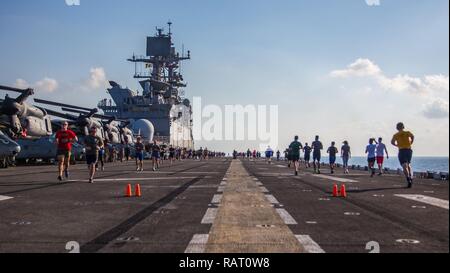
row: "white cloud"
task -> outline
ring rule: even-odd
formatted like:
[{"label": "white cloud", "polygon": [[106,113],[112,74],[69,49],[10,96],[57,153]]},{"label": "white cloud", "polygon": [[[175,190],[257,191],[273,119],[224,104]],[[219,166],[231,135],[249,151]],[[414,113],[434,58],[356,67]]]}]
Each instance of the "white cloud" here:
[{"label": "white cloud", "polygon": [[418,95],[430,95],[434,92],[449,92],[449,77],[444,75],[426,75],[422,78],[412,77],[408,75],[403,75],[399,74],[394,77],[390,77],[386,76],[378,65],[368,59],[359,58],[353,63],[347,66],[347,68],[342,70],[335,70],[330,73],[330,77],[337,78],[368,77],[369,78],[375,79],[379,86],[388,91],[402,92],[406,92]]},{"label": "white cloud", "polygon": [[17,79],[15,83],[15,87],[20,89],[24,89],[29,87],[30,86],[25,80],[21,79]]},{"label": "white cloud", "polygon": [[380,0],[365,0],[366,4],[369,6],[380,6],[381,2]]},{"label": "white cloud", "polygon": [[449,116],[449,102],[442,99],[437,99],[425,105],[425,109],[423,112],[424,116],[431,119],[439,119],[448,118]]},{"label": "white cloud", "polygon": [[383,75],[379,75],[377,79],[380,86],[387,90],[398,92],[409,92],[413,94],[418,94],[425,95],[429,92],[429,88],[424,81],[419,78],[411,77],[408,75],[398,75],[393,78],[389,78]]},{"label": "white cloud", "polygon": [[35,83],[35,85],[36,89],[42,91],[46,92],[51,93],[57,90],[58,86],[58,82],[54,79],[49,78],[45,78]]},{"label": "white cloud", "polygon": [[58,88],[59,84],[56,80],[51,78],[45,77],[44,79],[40,80],[33,84],[30,84],[26,81],[20,78],[16,80],[15,85],[18,88],[23,89],[31,87],[35,89],[39,92],[44,92],[51,93],[55,92]]},{"label": "white cloud", "polygon": [[87,82],[88,87],[94,89],[105,88],[108,86],[108,82],[106,78],[106,74],[104,70],[104,68],[100,67],[98,68],[91,68],[90,71],[90,77],[88,81]]},{"label": "white cloud", "polygon": [[364,59],[360,58],[353,63],[347,66],[347,68],[342,70],[336,70],[331,72],[331,76],[337,78],[360,77],[373,76],[377,76],[381,74],[381,70],[378,66],[368,59]]},{"label": "white cloud", "polygon": [[422,77],[412,77],[408,75],[399,74],[394,77],[390,77],[386,76],[378,65],[368,59],[359,58],[345,69],[331,71],[330,76],[334,78],[353,78],[357,77],[362,78],[367,78],[375,81],[378,86],[387,91],[391,91],[405,94],[418,96],[428,101],[424,106],[423,115],[428,118],[443,118],[448,117],[448,101],[437,97],[444,95],[448,95],[449,89],[449,77],[445,75],[426,75]]},{"label": "white cloud", "polygon": [[[106,78],[105,70],[101,67],[91,68],[90,71],[89,78],[82,79],[82,80],[76,83],[62,83],[64,93],[81,91],[85,92],[89,92],[93,90],[100,89],[106,89],[108,86],[108,82]],[[46,93],[53,93],[57,91],[60,85],[57,80],[52,78],[46,77],[40,80],[39,80],[33,84],[28,82],[25,80],[20,78],[15,80],[15,87],[23,89],[28,88],[34,88],[37,92]]]},{"label": "white cloud", "polygon": [[444,75],[428,75],[430,76],[425,76],[425,83],[433,90],[445,92],[449,92],[449,77]]}]

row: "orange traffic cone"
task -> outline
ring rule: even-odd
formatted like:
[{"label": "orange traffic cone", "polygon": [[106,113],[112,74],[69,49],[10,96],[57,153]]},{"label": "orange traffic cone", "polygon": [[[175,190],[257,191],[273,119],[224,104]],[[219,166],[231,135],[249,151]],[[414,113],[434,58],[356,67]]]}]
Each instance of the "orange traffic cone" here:
[{"label": "orange traffic cone", "polygon": [[344,183],[341,187],[340,192],[340,196],[344,198],[348,198],[347,197],[346,187]]},{"label": "orange traffic cone", "polygon": [[338,189],[338,185],[336,184],[334,184],[333,189],[333,197],[338,197],[339,196]]},{"label": "orange traffic cone", "polygon": [[132,197],[132,193],[131,184],[128,184],[126,188],[126,195],[124,196],[128,197]]},{"label": "orange traffic cone", "polygon": [[139,185],[138,183],[135,187],[135,195],[136,197],[140,197],[142,196],[141,191],[140,183]]}]

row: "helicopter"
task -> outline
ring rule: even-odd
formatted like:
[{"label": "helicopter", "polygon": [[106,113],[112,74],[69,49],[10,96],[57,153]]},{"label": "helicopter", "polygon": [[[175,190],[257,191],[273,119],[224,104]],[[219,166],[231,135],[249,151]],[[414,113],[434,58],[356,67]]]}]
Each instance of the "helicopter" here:
[{"label": "helicopter", "polygon": [[[118,119],[113,116],[109,116],[98,114],[94,114],[92,117],[100,120],[103,126],[104,133],[106,142],[112,145],[116,145],[123,144],[128,145],[134,143],[134,135],[132,131],[128,127],[131,123],[131,121]],[[85,116],[89,114],[88,112],[77,109],[74,109],[63,107],[61,109],[66,112],[78,113]]]},{"label": "helicopter", "polygon": [[[82,136],[87,136],[89,133],[89,128],[96,127],[97,129],[97,136],[105,140],[105,142],[111,145],[128,145],[134,143],[133,131],[126,127],[132,122],[125,120],[120,120],[115,117],[98,114],[98,109],[96,108],[92,109],[68,104],[57,102],[38,99],[35,99],[35,102],[48,105],[60,107],[62,111],[67,112],[63,113],[43,108],[51,115],[69,120],[80,132]],[[67,113],[73,113],[78,114],[78,117],[72,114]]]},{"label": "helicopter", "polygon": [[[21,94],[16,98],[11,98],[7,93],[4,100],[0,98],[0,167],[8,167],[8,165],[12,165],[18,156],[27,156],[26,149],[22,148],[29,142],[39,141],[47,139],[53,134],[52,126],[52,122],[47,112],[42,108],[26,103],[27,99],[34,94],[34,90],[30,88],[22,89],[0,85],[0,90],[16,92]],[[41,146],[37,146],[38,150],[42,152]]]},{"label": "helicopter", "polygon": [[52,131],[51,120],[47,113],[44,109],[28,104],[25,102],[30,96],[34,95],[34,90],[30,88],[22,89],[0,85],[0,90],[16,92],[21,93],[18,97],[14,99],[7,94],[4,100],[0,100],[0,121],[3,127],[5,127],[8,135],[13,138],[32,138],[47,137],[52,135]]},{"label": "helicopter", "polygon": [[[72,164],[84,158],[85,154],[85,149],[83,144],[83,138],[88,135],[89,129],[93,127],[98,128],[97,135],[103,139],[105,139],[105,133],[103,130],[103,124],[96,119],[98,110],[96,109],[90,109],[62,103],[39,99],[33,99],[37,103],[61,107],[62,111],[67,112],[75,112],[80,114],[78,116],[66,113],[63,113],[41,107],[38,107],[50,115],[61,119],[52,119],[53,130],[55,132],[61,128],[62,121],[68,121],[72,129],[79,135],[80,139],[78,143],[73,143],[72,148]],[[16,157],[16,161],[22,164],[32,162],[36,162],[39,160],[50,163],[54,162],[57,150],[55,136],[54,135],[44,138],[29,140],[18,140],[22,148],[22,152]],[[110,117],[101,117],[111,119]]]},{"label": "helicopter", "polygon": [[[126,121],[117,120],[116,117],[107,116],[98,114],[95,114],[91,117],[100,120],[103,127],[104,135],[104,139],[109,143],[114,144],[118,144],[122,143],[122,135],[121,137],[122,128],[119,122],[124,122]],[[61,109],[66,112],[77,113],[84,116],[88,116],[89,114],[88,112],[77,109],[62,107]],[[78,108],[86,109],[88,108],[84,108],[76,106]]]},{"label": "helicopter", "polygon": [[[62,111],[67,113],[63,113],[43,108],[51,115],[72,121],[72,125],[74,125],[80,129],[82,135],[87,136],[89,132],[89,128],[94,127],[98,128],[97,135],[111,144],[132,144],[134,140],[132,131],[126,127],[131,123],[126,120],[120,120],[115,117],[98,114],[98,109],[96,108],[92,109],[68,104],[38,99],[35,99],[35,102],[60,107]],[[78,117],[66,112],[78,114]]]},{"label": "helicopter", "polygon": [[62,107],[62,110],[66,112],[76,112],[80,114],[77,116],[67,113],[63,113],[56,111],[44,108],[43,109],[50,115],[68,120],[70,125],[75,127],[79,134],[83,136],[89,136],[89,129],[94,127],[98,129],[96,134],[103,139],[105,139],[105,133],[103,129],[103,124],[94,117],[98,112],[98,108],[91,109],[72,105],[51,101],[39,99],[33,99],[37,103],[54,106]]}]

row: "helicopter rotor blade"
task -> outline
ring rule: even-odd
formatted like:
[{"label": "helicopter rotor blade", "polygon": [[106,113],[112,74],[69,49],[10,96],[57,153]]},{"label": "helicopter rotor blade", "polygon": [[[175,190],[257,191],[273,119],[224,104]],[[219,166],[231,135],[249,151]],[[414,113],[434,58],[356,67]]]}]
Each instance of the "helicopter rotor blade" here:
[{"label": "helicopter rotor blade", "polygon": [[20,104],[22,104],[29,96],[34,95],[34,89],[29,88],[25,89],[21,89],[13,87],[6,86],[0,85],[0,90],[9,91],[11,91],[21,93],[21,95],[15,99],[16,102]]},{"label": "helicopter rotor blade", "polygon": [[[115,116],[108,116],[100,114],[94,114],[93,117],[96,118],[104,120],[108,120],[108,121],[112,119],[117,121],[121,121],[122,120],[118,120]],[[66,112],[71,112],[80,114],[85,115],[89,115],[89,112],[73,109],[63,107],[62,110]]]},{"label": "helicopter rotor blade", "polygon": [[88,108],[71,105],[62,103],[45,100],[39,99],[34,99],[35,102],[38,103],[50,105],[55,106],[70,108],[82,110],[90,112],[92,111],[92,108]]},{"label": "helicopter rotor blade", "polygon": [[23,93],[27,91],[29,89],[22,89],[11,87],[0,85],[0,90],[9,91],[17,92],[19,93]]},{"label": "helicopter rotor blade", "polygon": [[65,112],[69,112],[76,113],[84,115],[86,115],[90,113],[85,111],[74,109],[63,107],[60,109]]},{"label": "helicopter rotor blade", "polygon": [[52,110],[44,108],[41,108],[46,111],[48,115],[50,115],[66,119],[74,121],[78,120],[78,117],[69,114],[63,113],[62,113]]}]

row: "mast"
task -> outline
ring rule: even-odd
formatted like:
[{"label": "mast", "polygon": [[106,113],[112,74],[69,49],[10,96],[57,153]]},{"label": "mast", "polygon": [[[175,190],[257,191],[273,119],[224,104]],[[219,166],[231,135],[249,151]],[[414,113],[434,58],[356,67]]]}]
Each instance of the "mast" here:
[{"label": "mast", "polygon": [[[133,55],[133,57],[127,60],[136,64],[134,78],[142,80],[141,84],[144,89],[144,95],[153,98],[162,97],[166,100],[175,100],[176,102],[180,102],[179,89],[181,87],[186,87],[180,71],[180,63],[186,60],[190,60],[190,51],[188,51],[188,56],[181,55],[176,50],[172,42],[172,22],[168,21],[168,33],[165,33],[163,28],[156,28],[157,34],[152,37],[147,37],[147,49],[146,56],[137,57]],[[140,64],[144,66],[144,72],[142,73],[137,71],[137,64]]]}]

